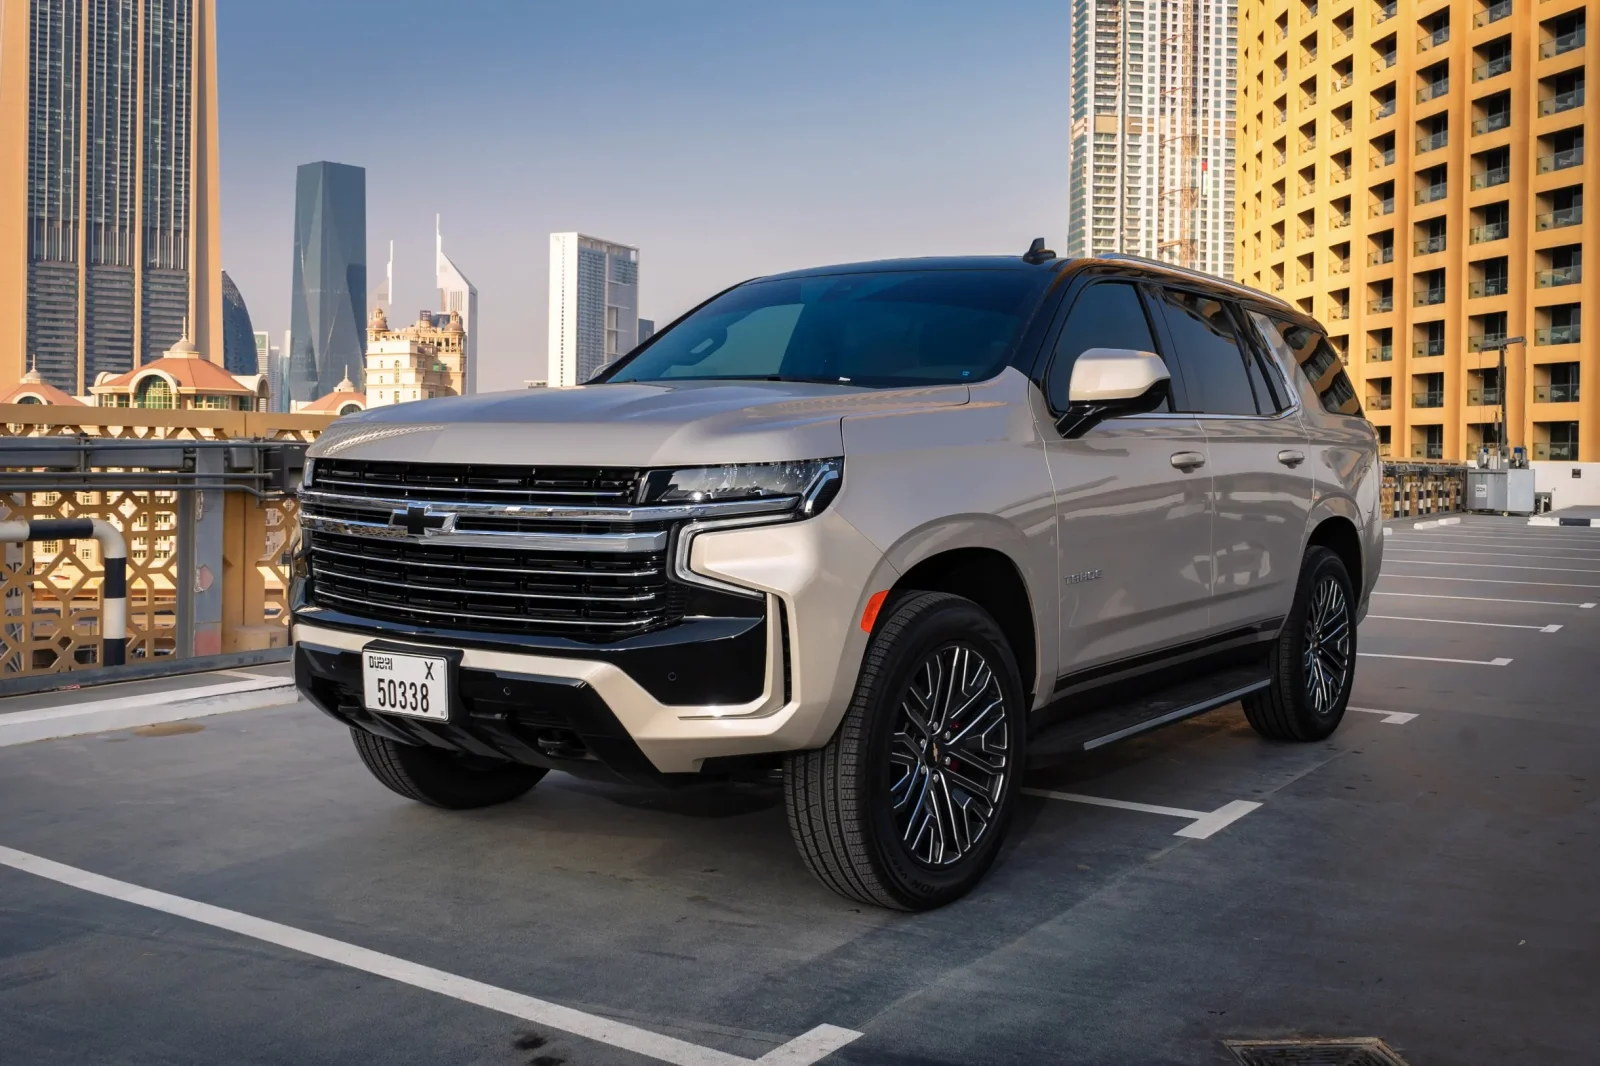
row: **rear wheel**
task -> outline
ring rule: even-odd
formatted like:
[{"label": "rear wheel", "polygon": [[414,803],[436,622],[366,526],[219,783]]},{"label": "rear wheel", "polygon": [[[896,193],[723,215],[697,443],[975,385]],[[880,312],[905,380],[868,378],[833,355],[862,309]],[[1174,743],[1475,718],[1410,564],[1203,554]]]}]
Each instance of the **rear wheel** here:
[{"label": "rear wheel", "polygon": [[1313,741],[1328,737],[1342,721],[1353,683],[1356,654],[1355,598],[1349,575],[1341,559],[1331,550],[1313,545],[1305,554],[1293,606],[1272,651],[1272,686],[1242,700],[1247,719],[1260,735],[1276,740]]},{"label": "rear wheel", "polygon": [[492,763],[438,749],[404,744],[352,727],[354,743],[362,761],[375,778],[398,795],[434,806],[449,809],[469,809],[507,802],[525,794],[541,780],[548,770],[511,763]]},{"label": "rear wheel", "polygon": [[982,878],[999,850],[1020,788],[1024,738],[1022,687],[1012,653],[995,621],[972,601],[941,593],[912,593],[893,606],[871,640],[852,702],[833,739],[822,750],[795,753],[786,760],[785,788],[790,827],[803,859],[820,881],[839,894],[858,901],[903,910],[931,909],[960,898]]}]

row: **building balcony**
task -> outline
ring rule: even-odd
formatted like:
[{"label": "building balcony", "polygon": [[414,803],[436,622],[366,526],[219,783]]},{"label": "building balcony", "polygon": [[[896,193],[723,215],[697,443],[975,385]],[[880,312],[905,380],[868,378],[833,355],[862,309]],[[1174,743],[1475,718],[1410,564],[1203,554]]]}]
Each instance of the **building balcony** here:
[{"label": "building balcony", "polygon": [[1501,390],[1497,387],[1469,389],[1467,395],[1467,406],[1498,406],[1501,402]]},{"label": "building balcony", "polygon": [[1378,25],[1383,23],[1395,17],[1397,13],[1397,4],[1392,1],[1388,4],[1381,6],[1375,14],[1373,24]]},{"label": "building balcony", "polygon": [[1418,255],[1425,255],[1446,251],[1447,240],[1445,235],[1441,234],[1420,239],[1415,242],[1414,252]]},{"label": "building balcony", "polygon": [[1391,263],[1393,262],[1394,254],[1392,246],[1372,251],[1369,255],[1369,265],[1374,266],[1379,266]]},{"label": "building balcony", "polygon": [[1450,28],[1447,24],[1435,30],[1421,35],[1417,41],[1417,51],[1426,52],[1449,41],[1450,37]]},{"label": "building balcony", "polygon": [[1380,74],[1394,67],[1398,61],[1397,53],[1390,53],[1379,57],[1374,61],[1372,69],[1374,73]]},{"label": "building balcony", "polygon": [[1392,395],[1387,393],[1369,396],[1366,402],[1365,406],[1372,410],[1388,410],[1392,409]]},{"label": "building balcony", "polygon": [[1414,393],[1412,407],[1417,408],[1439,408],[1444,406],[1444,394],[1442,390],[1428,391]]},{"label": "building balcony", "polygon": [[1386,345],[1370,346],[1367,351],[1367,362],[1388,362],[1392,361],[1392,345]]},{"label": "building balcony", "polygon": [[1351,215],[1347,213],[1342,215],[1335,215],[1331,217],[1328,224],[1330,229],[1339,229],[1348,228],[1351,224]]},{"label": "building balcony", "polygon": [[1383,297],[1369,301],[1368,306],[1368,311],[1375,314],[1392,312],[1394,308],[1393,297]]},{"label": "building balcony", "polygon": [[1582,204],[1536,215],[1536,228],[1541,231],[1578,225],[1583,222],[1583,213]]},{"label": "building balcony", "polygon": [[1558,93],[1547,99],[1540,101],[1540,115],[1545,116],[1559,113],[1580,107],[1585,103],[1585,88],[1581,86],[1568,91]]},{"label": "building balcony", "polygon": [[1486,243],[1506,239],[1509,234],[1509,222],[1498,222],[1470,228],[1469,232],[1471,243]]},{"label": "building balcony", "polygon": [[1284,236],[1280,235],[1276,235],[1271,238],[1270,243],[1273,250],[1282,250],[1286,244],[1286,240]]},{"label": "building balcony", "polygon": [[1511,67],[1511,58],[1509,54],[1476,66],[1473,71],[1474,81],[1484,81],[1502,75],[1510,71]]},{"label": "building balcony", "polygon": [[1373,108],[1371,114],[1373,121],[1378,121],[1393,116],[1396,112],[1397,108],[1396,101],[1390,100]]},{"label": "building balcony", "polygon": [[1417,138],[1416,151],[1420,154],[1438,150],[1448,145],[1448,130],[1442,130]]},{"label": "building balcony", "polygon": [[1426,442],[1413,444],[1412,454],[1413,458],[1418,459],[1437,460],[1442,459],[1443,446],[1442,442]]},{"label": "building balcony", "polygon": [[1445,340],[1441,338],[1420,341],[1415,343],[1413,353],[1417,357],[1437,357],[1445,354]]},{"label": "building balcony", "polygon": [[1393,165],[1395,158],[1395,150],[1391,148],[1375,153],[1371,158],[1371,165],[1374,169],[1378,169]]},{"label": "building balcony", "polygon": [[1416,203],[1420,205],[1434,202],[1445,199],[1448,193],[1448,185],[1445,181],[1423,187],[1416,192]]},{"label": "building balcony", "polygon": [[[1339,92],[1349,88],[1353,84],[1354,78],[1353,71],[1340,75],[1334,75],[1332,82],[1332,91]],[[1346,41],[1352,38],[1345,38]]]},{"label": "building balcony", "polygon": [[1549,41],[1543,43],[1540,47],[1540,59],[1551,58],[1582,47],[1586,41],[1586,26],[1580,26],[1570,32],[1559,35]]},{"label": "building balcony", "polygon": [[1546,173],[1570,168],[1582,165],[1584,158],[1584,149],[1581,144],[1574,147],[1538,157],[1538,173]]},{"label": "building balcony", "polygon": [[1510,125],[1511,116],[1509,111],[1498,111],[1473,121],[1473,131],[1475,135],[1483,135],[1506,128]]},{"label": "building balcony", "polygon": [[1550,384],[1548,385],[1536,385],[1534,389],[1534,402],[1539,403],[1573,403],[1579,400],[1579,386],[1575,384]]},{"label": "building balcony", "polygon": [[1569,266],[1540,271],[1535,273],[1536,287],[1541,288],[1547,288],[1571,285],[1579,283],[1582,279],[1582,264],[1574,264]]},{"label": "building balcony", "polygon": [[[1334,260],[1330,262],[1328,269],[1329,274],[1334,275],[1341,275],[1348,274],[1351,268],[1349,259],[1343,260]],[[1344,317],[1348,318],[1348,311]]]},{"label": "building balcony", "polygon": [[1446,290],[1443,286],[1416,290],[1414,294],[1414,306],[1434,306],[1444,303],[1446,298]]},{"label": "building balcony", "polygon": [[1510,166],[1492,168],[1480,173],[1474,174],[1472,180],[1472,186],[1474,190],[1496,186],[1510,182]]},{"label": "building balcony", "polygon": [[1537,460],[1578,461],[1578,447],[1577,442],[1535,442],[1533,449],[1533,458]]},{"label": "building balcony", "polygon": [[1578,344],[1581,339],[1581,330],[1579,322],[1566,325],[1542,328],[1535,330],[1535,345],[1555,345]]},{"label": "building balcony", "polygon": [[1348,306],[1335,306],[1330,309],[1327,317],[1331,321],[1347,321],[1350,317],[1350,310]]},{"label": "building balcony", "polygon": [[1497,350],[1505,345],[1508,336],[1504,333],[1495,333],[1493,334],[1477,334],[1469,337],[1469,349],[1477,352]]},{"label": "building balcony", "polygon": [[1449,91],[1449,78],[1444,78],[1428,84],[1417,91],[1417,103],[1421,104],[1446,95]]},{"label": "building balcony", "polygon": [[1393,196],[1376,202],[1371,207],[1370,213],[1372,217],[1378,217],[1392,214],[1394,210],[1394,201]]},{"label": "building balcony", "polygon": [[1503,296],[1508,292],[1508,279],[1504,276],[1471,283],[1469,287],[1469,296],[1473,299]]},{"label": "building balcony", "polygon": [[1496,2],[1474,16],[1474,26],[1480,28],[1508,17],[1512,11],[1512,0],[1496,0]]},{"label": "building balcony", "polygon": [[1380,441],[1378,445],[1378,451],[1381,458],[1389,458],[1392,454],[1392,446],[1390,442]]}]

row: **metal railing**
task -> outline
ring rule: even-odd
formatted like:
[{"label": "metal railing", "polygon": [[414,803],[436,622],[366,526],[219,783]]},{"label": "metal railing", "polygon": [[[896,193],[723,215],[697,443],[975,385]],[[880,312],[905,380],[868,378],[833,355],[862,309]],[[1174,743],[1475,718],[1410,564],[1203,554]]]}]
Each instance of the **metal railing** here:
[{"label": "metal railing", "polygon": [[1420,35],[1418,39],[1418,52],[1425,52],[1448,42],[1450,38],[1450,28],[1448,24]]},{"label": "metal railing", "polygon": [[1509,111],[1497,111],[1475,120],[1473,124],[1473,133],[1480,135],[1504,129],[1510,125],[1511,116]]},{"label": "metal railing", "polygon": [[1536,228],[1541,231],[1550,229],[1567,227],[1581,224],[1583,220],[1583,209],[1581,204],[1571,206],[1536,215]]},{"label": "metal railing", "polygon": [[[1384,462],[1380,500],[1383,516],[1388,519],[1461,511],[1464,505],[1466,469],[1462,464],[1399,462]],[[1412,451],[1443,453],[1441,445],[1416,444]],[[1431,458],[1423,453],[1416,458]]]},{"label": "metal railing", "polygon": [[1469,336],[1469,350],[1478,351],[1494,350],[1504,345],[1508,337],[1504,332],[1491,334],[1478,334]]},{"label": "metal railing", "polygon": [[1576,441],[1566,441],[1564,442],[1536,442],[1533,447],[1534,451],[1533,458],[1539,460],[1578,461],[1578,445]]},{"label": "metal railing", "polygon": [[1474,298],[1482,298],[1507,295],[1508,289],[1508,278],[1503,276],[1470,283],[1469,288],[1469,297]]},{"label": "metal railing", "polygon": [[1413,400],[1412,407],[1417,408],[1438,408],[1444,406],[1444,394],[1442,390],[1431,390],[1422,392],[1413,393]]},{"label": "metal railing", "polygon": [[1418,138],[1416,142],[1416,152],[1425,153],[1440,149],[1448,145],[1448,129],[1436,131]]},{"label": "metal railing", "polygon": [[1512,0],[1497,0],[1482,11],[1478,12],[1474,17],[1474,27],[1481,27],[1508,17],[1512,11]]},{"label": "metal railing", "polygon": [[1505,239],[1509,234],[1509,222],[1499,222],[1473,227],[1469,230],[1471,243],[1485,243]]},{"label": "metal railing", "polygon": [[1392,345],[1386,344],[1369,347],[1367,351],[1367,360],[1370,362],[1387,362],[1392,360]]},{"label": "metal railing", "polygon": [[1396,112],[1396,101],[1391,99],[1373,107],[1371,116],[1373,121],[1378,121],[1393,116]]},{"label": "metal railing", "polygon": [[1369,265],[1376,266],[1392,263],[1394,258],[1393,247],[1388,246],[1369,253]]},{"label": "metal railing", "polygon": [[1414,343],[1414,355],[1420,357],[1431,357],[1442,356],[1445,352],[1445,340],[1441,338],[1422,340]]},{"label": "metal railing", "polygon": [[1582,279],[1582,264],[1573,264],[1568,266],[1539,271],[1535,273],[1536,287],[1541,288],[1566,286],[1579,283]]},{"label": "metal railing", "polygon": [[1566,384],[1558,384],[1536,385],[1534,389],[1534,400],[1538,403],[1570,403],[1579,401],[1579,386],[1575,382]]},{"label": "metal railing", "polygon": [[1368,311],[1373,314],[1392,312],[1394,308],[1393,298],[1392,297],[1384,297],[1371,300],[1368,305]]},{"label": "metal railing", "polygon": [[1443,458],[1443,447],[1442,442],[1437,443],[1431,442],[1413,443],[1412,456],[1416,459],[1437,460]]},{"label": "metal railing", "polygon": [[1431,306],[1444,303],[1446,298],[1446,290],[1443,286],[1414,290],[1414,306]]},{"label": "metal railing", "polygon": [[1581,341],[1581,327],[1577,322],[1572,324],[1542,328],[1535,330],[1535,344],[1540,345],[1553,345],[1576,344]]},{"label": "metal railing", "polygon": [[1582,106],[1585,101],[1585,89],[1582,85],[1578,87],[1564,92],[1559,92],[1548,98],[1540,101],[1540,115],[1550,115],[1566,111]]},{"label": "metal railing", "polygon": [[1369,396],[1366,405],[1369,409],[1376,410],[1390,410],[1392,407],[1392,394],[1385,393]]},{"label": "metal railing", "polygon": [[1415,242],[1414,254],[1421,255],[1432,254],[1445,251],[1447,246],[1447,239],[1445,235],[1441,234],[1420,239]]},{"label": "metal railing", "polygon": [[1423,187],[1416,192],[1416,203],[1420,205],[1434,202],[1444,199],[1448,194],[1448,182],[1438,182]]},{"label": "metal railing", "polygon": [[1580,166],[1584,160],[1584,146],[1580,144],[1567,149],[1560,150],[1538,157],[1538,173],[1544,173]]},{"label": "metal railing", "polygon": [[1449,78],[1443,78],[1427,84],[1417,91],[1416,99],[1419,104],[1428,102],[1436,98],[1446,95],[1449,91]]},{"label": "metal railing", "polygon": [[[126,540],[126,662],[135,668],[179,660],[286,648],[288,635],[288,570],[297,539],[295,487],[306,446],[333,420],[328,416],[19,405],[0,405],[0,521],[98,520],[113,527]],[[61,538],[7,545],[0,573],[0,685],[9,689],[35,676],[102,667],[104,557],[96,541]]]},{"label": "metal railing", "polygon": [[1502,401],[1502,393],[1498,387],[1470,388],[1467,394],[1467,406],[1499,406]]},{"label": "metal railing", "polygon": [[1559,55],[1583,46],[1586,41],[1586,26],[1581,25],[1566,33],[1557,35],[1549,41],[1542,43],[1540,47],[1540,58],[1549,58]]},{"label": "metal railing", "polygon": [[1491,187],[1507,183],[1510,179],[1510,172],[1509,165],[1501,167],[1489,168],[1482,172],[1474,174],[1472,180],[1473,190]]},{"label": "metal railing", "polygon": [[1507,54],[1487,61],[1474,67],[1474,81],[1487,80],[1501,75],[1511,70],[1511,56]]}]

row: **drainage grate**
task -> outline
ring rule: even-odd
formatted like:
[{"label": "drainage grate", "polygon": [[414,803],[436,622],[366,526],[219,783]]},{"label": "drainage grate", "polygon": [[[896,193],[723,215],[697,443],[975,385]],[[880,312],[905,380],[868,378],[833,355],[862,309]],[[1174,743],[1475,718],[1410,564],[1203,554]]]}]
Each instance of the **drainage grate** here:
[{"label": "drainage grate", "polygon": [[1379,1038],[1363,1038],[1282,1040],[1270,1041],[1224,1041],[1224,1045],[1232,1052],[1243,1066],[1408,1066],[1404,1059]]}]

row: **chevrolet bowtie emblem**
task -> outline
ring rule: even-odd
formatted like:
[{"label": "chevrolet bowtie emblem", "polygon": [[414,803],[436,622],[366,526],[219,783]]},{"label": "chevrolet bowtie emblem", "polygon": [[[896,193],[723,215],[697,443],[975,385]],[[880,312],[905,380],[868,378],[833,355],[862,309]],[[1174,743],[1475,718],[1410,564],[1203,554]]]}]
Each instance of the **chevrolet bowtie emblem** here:
[{"label": "chevrolet bowtie emblem", "polygon": [[389,525],[402,528],[411,536],[420,537],[440,532],[447,532],[453,530],[456,517],[453,513],[433,513],[426,505],[396,509],[390,513]]}]

